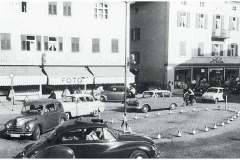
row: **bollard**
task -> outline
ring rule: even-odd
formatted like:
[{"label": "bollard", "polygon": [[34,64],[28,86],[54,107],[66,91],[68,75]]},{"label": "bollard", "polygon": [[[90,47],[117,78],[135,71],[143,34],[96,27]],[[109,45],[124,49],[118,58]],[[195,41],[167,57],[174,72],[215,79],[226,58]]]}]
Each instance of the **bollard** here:
[{"label": "bollard", "polygon": [[207,126],[207,124],[204,129],[205,132],[208,132],[209,130]]},{"label": "bollard", "polygon": [[223,126],[226,124],[223,122],[222,121],[220,125]]},{"label": "bollard", "polygon": [[114,121],[115,120],[111,119],[111,123],[114,123]]},{"label": "bollard", "polygon": [[233,121],[234,120],[232,116],[230,119],[230,121]]},{"label": "bollard", "polygon": [[204,109],[207,111],[208,111],[208,108]]},{"label": "bollard", "polygon": [[178,129],[178,132],[177,136],[180,137],[182,136],[180,129],[179,131]]},{"label": "bollard", "polygon": [[195,135],[196,134],[196,130],[194,129],[193,128],[192,134]]},{"label": "bollard", "polygon": [[217,128],[216,122],[213,127],[214,129],[218,129]]},{"label": "bollard", "polygon": [[136,121],[138,119],[137,115],[135,115],[134,118]]},{"label": "bollard", "polygon": [[227,96],[226,94],[225,105],[225,110],[228,110],[227,103]]},{"label": "bollard", "polygon": [[158,134],[157,137],[157,139],[161,139],[161,134]]},{"label": "bollard", "polygon": [[148,118],[150,116],[147,114],[145,114],[145,118]]},{"label": "bollard", "polygon": [[228,117],[227,122],[227,124],[230,124],[230,119]]}]

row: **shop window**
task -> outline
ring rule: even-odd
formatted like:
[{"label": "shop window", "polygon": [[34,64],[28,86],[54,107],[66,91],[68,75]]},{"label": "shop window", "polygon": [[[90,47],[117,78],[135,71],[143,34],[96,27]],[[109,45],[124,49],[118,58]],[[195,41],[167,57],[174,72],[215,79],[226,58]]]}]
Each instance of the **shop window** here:
[{"label": "shop window", "polygon": [[99,53],[100,51],[100,39],[95,38],[93,39],[92,40],[92,52],[95,53]]},{"label": "shop window", "polygon": [[223,56],[223,45],[221,44],[213,44],[212,47],[212,56]]},{"label": "shop window", "polygon": [[10,50],[11,48],[11,40],[10,33],[0,33],[1,45],[1,50]]},{"label": "shop window", "polygon": [[36,41],[37,47],[37,51],[41,51],[41,36],[36,36]]},{"label": "shop window", "polygon": [[71,2],[63,2],[63,15],[66,16],[71,16]]},{"label": "shop window", "polygon": [[41,51],[41,36],[29,35],[21,35],[21,49],[24,51]]},{"label": "shop window", "polygon": [[27,2],[22,1],[21,4],[21,11],[26,13],[27,11]]},{"label": "shop window", "polygon": [[231,56],[238,56],[238,45],[236,44],[232,44],[228,46],[229,50],[228,48],[228,54],[226,55]]},{"label": "shop window", "polygon": [[112,39],[111,42],[111,47],[112,53],[118,53],[119,49],[119,45],[118,47],[119,44],[118,39]]},{"label": "shop window", "polygon": [[57,38],[55,37],[48,37],[48,51],[57,51]]},{"label": "shop window", "polygon": [[207,14],[197,14],[196,17],[196,28],[207,29],[207,24],[208,18]]},{"label": "shop window", "polygon": [[238,20],[240,20],[236,17],[229,17],[229,29],[230,31],[234,31],[238,30]]},{"label": "shop window", "polygon": [[99,2],[101,3],[96,3],[94,11],[95,11],[95,18],[100,19],[108,19],[108,15],[109,5],[105,2]]},{"label": "shop window", "polygon": [[176,69],[175,72],[175,79],[174,88],[183,88],[188,84],[190,84],[191,80],[191,69]]},{"label": "shop window", "polygon": [[57,2],[50,2],[49,1],[48,6],[49,15],[57,15]]},{"label": "shop window", "polygon": [[178,27],[189,28],[190,26],[190,14],[186,12],[177,12],[177,25]]},{"label": "shop window", "polygon": [[198,56],[203,56],[204,54],[204,43],[202,42],[198,44],[198,50],[197,48]]},{"label": "shop window", "polygon": [[60,53],[61,52],[63,51],[63,38],[62,37],[58,37],[58,45],[59,49],[58,47]]},{"label": "shop window", "polygon": [[72,52],[79,52],[80,51],[79,44],[79,38],[75,37],[72,37],[71,41],[72,45]]}]

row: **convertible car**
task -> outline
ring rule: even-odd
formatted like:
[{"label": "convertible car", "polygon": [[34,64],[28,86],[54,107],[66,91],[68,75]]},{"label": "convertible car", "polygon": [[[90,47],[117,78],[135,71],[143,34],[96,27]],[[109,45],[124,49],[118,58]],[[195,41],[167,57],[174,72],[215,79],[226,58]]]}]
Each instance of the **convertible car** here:
[{"label": "convertible car", "polygon": [[83,120],[83,117],[78,119],[70,120],[65,122],[55,130],[52,133],[46,140],[33,144],[26,146],[23,152],[19,153],[15,158],[155,158],[159,156],[159,153],[157,148],[153,141],[149,138],[129,133],[124,133],[121,131],[112,129],[105,123],[100,119]]}]

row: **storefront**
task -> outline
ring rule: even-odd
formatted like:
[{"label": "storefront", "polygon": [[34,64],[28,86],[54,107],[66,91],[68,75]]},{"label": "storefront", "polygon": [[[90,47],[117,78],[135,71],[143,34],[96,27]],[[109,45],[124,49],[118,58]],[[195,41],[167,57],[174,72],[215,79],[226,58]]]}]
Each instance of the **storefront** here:
[{"label": "storefront", "polygon": [[47,83],[47,77],[42,73],[42,69],[40,67],[34,66],[0,66],[0,74],[1,72],[0,79],[0,95],[3,96],[7,96],[10,89],[12,87],[14,88],[15,92],[16,99],[21,98],[19,99],[24,99],[25,97],[32,96],[41,96],[42,92],[42,85]]}]

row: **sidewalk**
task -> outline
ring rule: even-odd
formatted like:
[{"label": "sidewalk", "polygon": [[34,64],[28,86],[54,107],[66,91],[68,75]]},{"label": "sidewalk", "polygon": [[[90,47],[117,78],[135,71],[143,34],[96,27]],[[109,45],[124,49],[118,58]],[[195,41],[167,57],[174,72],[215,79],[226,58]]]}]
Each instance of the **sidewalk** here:
[{"label": "sidewalk", "polygon": [[1,101],[0,104],[0,115],[15,114],[20,114],[21,112],[22,106],[22,102],[18,101],[17,100],[13,106],[12,107],[11,102],[7,101]]}]

